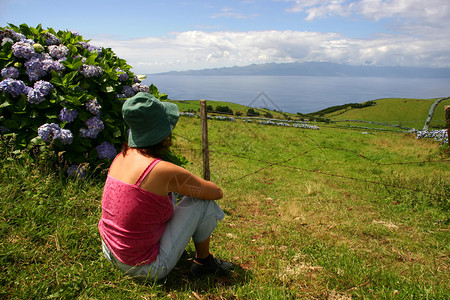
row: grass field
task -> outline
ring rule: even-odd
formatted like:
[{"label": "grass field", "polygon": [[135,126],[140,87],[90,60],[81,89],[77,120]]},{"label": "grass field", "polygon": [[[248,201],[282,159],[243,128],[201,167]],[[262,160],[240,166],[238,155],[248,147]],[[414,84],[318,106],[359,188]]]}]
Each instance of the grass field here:
[{"label": "grass field", "polygon": [[[429,111],[430,107],[437,99],[408,99],[388,98],[388,99],[375,100],[376,105],[359,109],[352,109],[344,110],[325,115],[326,118],[329,118],[334,121],[347,120],[360,120],[377,122],[381,122],[389,124],[400,124],[404,126],[413,127],[420,129],[423,127]],[[450,98],[441,102],[436,108],[431,122],[431,126],[438,127],[445,127],[445,122],[444,107],[450,104]]]},{"label": "grass field", "polygon": [[[189,274],[185,256],[166,282],[142,286],[117,271],[103,258],[97,225],[101,212],[100,205],[104,174],[82,180],[68,179],[58,174],[49,162],[51,158],[33,161],[3,143],[0,149],[0,269],[0,298],[7,299],[361,299],[449,299],[450,220],[450,156],[448,147],[429,140],[418,140],[411,134],[395,132],[366,131],[322,125],[320,130],[310,130],[288,127],[261,126],[254,123],[209,121],[211,179],[222,187],[225,195],[219,202],[227,216],[219,225],[212,238],[212,251],[218,256],[236,263],[239,267],[231,278],[210,277],[194,279]],[[181,117],[175,131],[174,149],[191,161],[186,167],[196,174],[202,175],[200,119]],[[194,253],[193,244],[186,250],[191,257]]]}]

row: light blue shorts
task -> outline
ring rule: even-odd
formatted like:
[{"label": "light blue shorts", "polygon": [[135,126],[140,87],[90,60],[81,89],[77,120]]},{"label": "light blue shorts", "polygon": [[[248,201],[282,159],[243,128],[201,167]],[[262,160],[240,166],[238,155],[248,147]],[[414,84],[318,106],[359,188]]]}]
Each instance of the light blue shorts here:
[{"label": "light blue shorts", "polygon": [[[225,214],[216,202],[211,200],[201,200],[185,196],[174,209],[174,214],[167,224],[164,232],[159,242],[160,246],[159,252],[155,261],[147,265],[135,266],[130,266],[119,261],[111,252],[102,240],[103,252],[106,258],[114,264],[118,269],[127,274],[140,281],[152,281],[159,280],[167,276],[170,271],[174,268],[183,253],[191,238],[196,242],[201,242],[206,240],[212,233],[217,225],[217,220],[221,221],[225,216]],[[176,202],[175,196],[173,197],[174,205]]]}]

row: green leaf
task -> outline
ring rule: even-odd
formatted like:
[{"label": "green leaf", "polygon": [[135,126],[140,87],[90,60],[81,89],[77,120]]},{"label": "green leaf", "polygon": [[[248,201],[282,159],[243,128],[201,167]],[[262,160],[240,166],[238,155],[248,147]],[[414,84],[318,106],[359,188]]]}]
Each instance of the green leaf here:
[{"label": "green leaf", "polygon": [[27,101],[27,96],[23,94],[21,94],[21,96],[19,98],[17,102],[17,106],[16,106],[18,110],[17,112],[24,111],[26,107]]},{"label": "green leaf", "polygon": [[19,127],[19,125],[15,120],[9,119],[3,121],[4,126],[10,129],[18,129]]},{"label": "green leaf", "polygon": [[86,58],[85,64],[89,65],[93,65],[98,56],[98,53],[94,52],[92,52],[87,59]]},{"label": "green leaf", "polygon": [[65,75],[63,79],[63,83],[65,87],[68,87],[70,83],[72,83],[73,80],[78,73],[78,71],[75,71],[71,72]]},{"label": "green leaf", "polygon": [[11,105],[8,101],[4,101],[0,106],[0,108],[5,108]]}]

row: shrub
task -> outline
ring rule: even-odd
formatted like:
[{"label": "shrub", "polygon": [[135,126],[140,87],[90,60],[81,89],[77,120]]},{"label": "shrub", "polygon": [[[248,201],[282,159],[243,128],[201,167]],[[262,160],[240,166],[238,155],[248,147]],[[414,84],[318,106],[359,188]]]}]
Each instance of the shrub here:
[{"label": "shrub", "polygon": [[260,113],[259,112],[254,110],[253,108],[249,108],[247,111],[246,115],[249,116],[260,116]]},{"label": "shrub", "polygon": [[216,106],[216,112],[228,114],[233,114],[233,110],[228,107],[229,106]]},{"label": "shrub", "polygon": [[111,49],[95,47],[76,33],[68,31],[56,31],[51,28],[44,30],[41,25],[34,28],[23,24],[17,27],[9,23],[9,27],[0,27],[0,68],[1,72],[0,89],[0,134],[14,140],[16,149],[29,149],[37,146],[50,148],[62,157],[65,164],[70,167],[69,171],[79,170],[76,165],[108,166],[126,138],[126,127],[121,115],[121,107],[125,99],[140,91],[149,92],[161,99],[165,99],[167,95],[159,93],[156,87],[143,85],[125,60],[118,58]]}]

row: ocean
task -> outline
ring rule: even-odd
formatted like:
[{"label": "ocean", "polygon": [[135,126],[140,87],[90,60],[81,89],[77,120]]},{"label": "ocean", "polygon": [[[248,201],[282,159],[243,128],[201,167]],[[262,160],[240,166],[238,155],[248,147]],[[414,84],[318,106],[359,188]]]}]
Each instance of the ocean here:
[{"label": "ocean", "polygon": [[148,75],[143,83],[149,85],[153,83],[161,93],[167,93],[170,100],[197,100],[201,99],[231,102],[254,107],[263,107],[291,113],[306,113],[315,112],[328,107],[350,103],[357,103],[384,98],[416,98],[421,99],[438,98],[450,96],[450,78],[397,78],[351,77],[296,76],[239,76],[159,75]]}]

